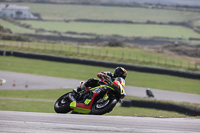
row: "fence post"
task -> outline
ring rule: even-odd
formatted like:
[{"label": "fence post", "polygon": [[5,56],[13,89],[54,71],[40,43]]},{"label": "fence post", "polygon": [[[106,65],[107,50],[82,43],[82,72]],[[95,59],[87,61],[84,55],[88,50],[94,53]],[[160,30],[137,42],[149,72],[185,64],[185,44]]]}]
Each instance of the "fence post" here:
[{"label": "fence post", "polygon": [[106,58],[108,55],[108,50],[106,50]]},{"label": "fence post", "polygon": [[23,48],[23,40],[21,43],[21,48]]},{"label": "fence post", "polygon": [[99,49],[99,56],[101,56],[101,49]]},{"label": "fence post", "polygon": [[[16,45],[17,43],[17,48],[19,48],[21,43],[20,42],[18,43],[17,41]],[[11,42],[10,41],[10,43],[11,43]]]},{"label": "fence post", "polygon": [[87,48],[85,48],[85,54],[87,54]]},{"label": "fence post", "polygon": [[198,70],[198,63],[195,62],[195,70]]},{"label": "fence post", "polygon": [[29,41],[28,46],[27,48],[30,49],[30,47],[31,41],[30,43]]},{"label": "fence post", "polygon": [[52,44],[52,53],[54,50],[54,41]]},{"label": "fence post", "polygon": [[62,42],[60,45],[60,52],[62,52]]},{"label": "fence post", "polygon": [[36,49],[38,49],[38,41],[36,44]]},{"label": "fence post", "polygon": [[77,54],[79,54],[79,44],[77,47]]},{"label": "fence post", "polygon": [[68,54],[70,51],[70,45],[68,45]]},{"label": "fence post", "polygon": [[44,51],[46,51],[46,42],[44,45]]},{"label": "fence post", "polygon": [[94,48],[92,48],[92,57],[94,54]]},{"label": "fence post", "polygon": [[188,61],[188,69],[190,69],[190,61]]}]

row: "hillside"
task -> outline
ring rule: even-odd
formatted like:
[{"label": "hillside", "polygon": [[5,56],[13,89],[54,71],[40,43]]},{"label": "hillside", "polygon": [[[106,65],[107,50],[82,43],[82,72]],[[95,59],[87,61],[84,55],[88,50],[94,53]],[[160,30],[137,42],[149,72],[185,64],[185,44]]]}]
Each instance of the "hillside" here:
[{"label": "hillside", "polygon": [[103,0],[101,1],[108,2],[117,2],[128,3],[132,3],[132,2],[144,4],[144,3],[155,4],[171,5],[175,5],[186,6],[200,6],[200,1],[198,0]]}]

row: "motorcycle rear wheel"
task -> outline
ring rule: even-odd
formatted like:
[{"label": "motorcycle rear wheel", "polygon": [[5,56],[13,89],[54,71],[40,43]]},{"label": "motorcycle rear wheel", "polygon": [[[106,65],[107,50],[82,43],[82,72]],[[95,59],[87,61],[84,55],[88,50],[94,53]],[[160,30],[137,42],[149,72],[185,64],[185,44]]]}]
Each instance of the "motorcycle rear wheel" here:
[{"label": "motorcycle rear wheel", "polygon": [[54,109],[56,113],[67,113],[71,111],[70,106],[71,100],[68,99],[68,97],[69,93],[72,93],[70,92],[68,93],[67,93],[63,95],[56,101],[54,105]]},{"label": "motorcycle rear wheel", "polygon": [[109,102],[108,104],[106,100],[105,106],[99,105],[98,104],[100,103],[96,102],[94,103],[92,107],[91,114],[98,115],[103,115],[103,114],[111,112],[116,105],[118,101],[116,97],[111,97],[109,100],[108,98]]}]

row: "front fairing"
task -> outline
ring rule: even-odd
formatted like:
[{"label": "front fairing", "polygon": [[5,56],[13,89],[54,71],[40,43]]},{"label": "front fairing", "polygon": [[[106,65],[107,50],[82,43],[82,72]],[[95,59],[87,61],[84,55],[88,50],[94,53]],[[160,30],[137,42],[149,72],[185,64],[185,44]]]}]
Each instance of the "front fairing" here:
[{"label": "front fairing", "polygon": [[121,90],[120,96],[121,95],[120,99],[122,99],[126,96],[125,89],[123,88],[119,89]]},{"label": "front fairing", "polygon": [[[83,92],[83,94],[75,101],[70,105],[74,112],[80,113],[84,113],[84,114],[92,112],[91,111],[91,110],[93,103],[97,101],[96,99],[99,99],[104,97],[107,91],[109,91],[109,88],[105,85],[101,85],[99,86],[98,86],[94,88],[92,88],[88,91]],[[110,96],[106,97],[107,98]]]}]

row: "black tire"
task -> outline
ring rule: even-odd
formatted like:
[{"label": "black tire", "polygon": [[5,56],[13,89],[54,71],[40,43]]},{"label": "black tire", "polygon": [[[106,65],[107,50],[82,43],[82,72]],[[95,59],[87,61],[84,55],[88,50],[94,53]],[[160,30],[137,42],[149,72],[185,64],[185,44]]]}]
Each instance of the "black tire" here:
[{"label": "black tire", "polygon": [[97,103],[96,101],[92,106],[91,114],[98,115],[103,115],[103,114],[111,112],[118,102],[117,98],[116,97],[112,97],[109,99],[109,103],[104,107],[99,109],[96,107]]},{"label": "black tire", "polygon": [[56,113],[67,113],[71,111],[70,106],[71,101],[66,97],[70,94],[69,93],[72,93],[70,92],[63,95],[56,101],[54,105],[54,109]]}]

